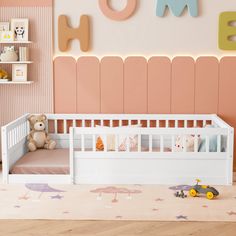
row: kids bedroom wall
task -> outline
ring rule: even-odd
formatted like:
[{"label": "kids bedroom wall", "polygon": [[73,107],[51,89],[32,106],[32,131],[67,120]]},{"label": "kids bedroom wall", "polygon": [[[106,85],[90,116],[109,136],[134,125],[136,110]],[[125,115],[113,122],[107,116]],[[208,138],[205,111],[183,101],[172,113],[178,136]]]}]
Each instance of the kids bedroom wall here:
[{"label": "kids bedroom wall", "polygon": [[[181,1],[165,0],[114,0],[108,1],[111,8],[106,8],[106,1],[67,0],[0,0],[0,22],[9,21],[13,18],[29,18],[30,59],[33,63],[28,66],[28,83],[21,84],[17,83],[0,84],[0,127],[25,113],[155,113],[160,114],[179,113],[215,113],[219,115],[232,126],[236,127],[236,111],[234,104],[236,97],[236,36],[236,0],[219,1],[211,0],[185,0]],[[113,14],[125,9],[131,13],[127,15]],[[162,6],[169,2],[169,8],[162,14]],[[73,39],[68,47],[66,41],[71,38]],[[187,3],[190,8],[181,11]],[[5,69],[10,69],[10,65],[5,65]]]}]

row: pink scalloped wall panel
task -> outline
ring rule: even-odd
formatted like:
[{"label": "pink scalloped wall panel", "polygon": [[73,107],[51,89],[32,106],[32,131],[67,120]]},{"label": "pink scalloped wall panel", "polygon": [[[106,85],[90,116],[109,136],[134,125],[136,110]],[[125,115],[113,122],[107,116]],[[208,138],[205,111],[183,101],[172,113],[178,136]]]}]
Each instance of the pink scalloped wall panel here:
[{"label": "pink scalloped wall panel", "polygon": [[148,87],[147,78],[147,62],[145,58],[141,57],[129,57],[125,60],[124,65],[124,112],[132,114],[133,113],[146,113],[148,112],[147,105],[147,85]]},{"label": "pink scalloped wall panel", "polygon": [[[76,93],[77,95],[76,86],[76,82],[77,84],[76,77],[77,73],[76,68],[76,60],[73,58],[69,57],[65,58],[63,57],[59,57],[54,60],[54,78],[56,78],[56,80],[54,86],[56,92],[54,98],[55,106],[54,104],[54,109],[55,113],[76,113]],[[65,96],[60,96],[63,94]]]},{"label": "pink scalloped wall panel", "polygon": [[171,62],[169,58],[165,57],[153,57],[149,59],[148,66],[148,112],[151,113],[167,113],[165,114],[171,113]]},{"label": "pink scalloped wall panel", "polygon": [[[106,57],[101,60],[101,113],[105,113],[103,114],[109,113],[120,114],[124,113],[124,64],[122,59],[118,57]],[[115,106],[113,105],[116,104]]]},{"label": "pink scalloped wall panel", "polygon": [[197,59],[196,64],[195,87],[195,113],[205,114],[209,113],[210,114],[216,114],[218,111],[218,103],[219,81],[219,63],[217,59],[213,57],[202,57]]},{"label": "pink scalloped wall panel", "polygon": [[195,64],[194,60],[190,57],[177,57],[173,59],[172,64],[172,76],[171,97],[171,113],[178,114],[184,113],[188,113],[190,114],[194,113],[194,97],[195,75]]},{"label": "pink scalloped wall panel", "polygon": [[100,93],[100,64],[99,60],[95,57],[82,57],[78,59],[77,64],[77,112],[82,113],[100,113],[100,104],[101,100]]},{"label": "pink scalloped wall panel", "polygon": [[[57,88],[57,83],[61,83],[61,88],[68,86],[67,83],[71,83],[71,91],[73,91],[69,96],[73,104],[76,100],[76,112],[79,113],[217,113],[230,124],[236,128],[236,109],[232,108],[232,103],[236,98],[235,92],[236,88],[236,57],[225,57],[219,62],[217,58],[213,57],[199,57],[196,61],[190,57],[176,57],[172,61],[168,58],[164,57],[152,57],[148,61],[143,57],[129,57],[124,60],[119,57],[104,57],[100,62],[97,58],[83,57],[77,61],[77,73],[72,74],[73,78],[67,79],[60,76],[55,76],[55,88]],[[71,106],[64,97],[68,95],[68,91],[62,89],[55,92],[56,101],[61,101],[54,106],[64,108],[67,113],[67,108]],[[59,66],[57,58],[54,63],[55,75],[62,73],[64,61],[68,63],[68,57],[61,57]],[[75,94],[74,87],[75,80],[78,87]],[[74,113],[74,106],[68,111]],[[74,59],[70,63],[75,64]],[[58,67],[59,73],[56,73]],[[63,112],[62,108],[59,112]]]},{"label": "pink scalloped wall panel", "polygon": [[235,153],[234,158],[235,158],[234,167],[235,172],[236,170],[236,111],[235,107],[236,95],[236,57],[223,57],[220,62],[219,83],[219,99],[218,114],[225,119],[225,121],[232,125],[235,129],[235,140],[234,138],[235,144],[235,150],[234,148]]}]

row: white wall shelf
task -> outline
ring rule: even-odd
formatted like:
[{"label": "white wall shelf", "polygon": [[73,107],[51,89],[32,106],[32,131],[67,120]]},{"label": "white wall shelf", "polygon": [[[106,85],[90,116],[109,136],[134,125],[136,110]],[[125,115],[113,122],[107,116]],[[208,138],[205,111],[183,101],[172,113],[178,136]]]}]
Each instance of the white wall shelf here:
[{"label": "white wall shelf", "polygon": [[8,62],[4,62],[0,61],[0,64],[31,64],[34,62],[30,61],[16,61]]},{"label": "white wall shelf", "polygon": [[33,81],[19,82],[7,81],[9,82],[0,82],[0,85],[27,85],[35,83]]},{"label": "white wall shelf", "polygon": [[0,44],[30,44],[34,42],[31,41],[12,41],[6,42],[0,41]]}]

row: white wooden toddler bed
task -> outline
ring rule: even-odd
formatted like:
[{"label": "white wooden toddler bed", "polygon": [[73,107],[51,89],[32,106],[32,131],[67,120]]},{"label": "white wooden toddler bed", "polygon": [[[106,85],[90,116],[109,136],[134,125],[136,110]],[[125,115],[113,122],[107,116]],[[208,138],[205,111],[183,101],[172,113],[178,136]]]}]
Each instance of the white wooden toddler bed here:
[{"label": "white wooden toddler bed", "polygon": [[[57,149],[52,151],[42,150],[29,154],[26,147],[26,138],[29,132],[29,127],[26,115],[7,125],[2,128],[2,141],[3,179],[5,183],[47,183],[104,184],[192,184],[197,177],[209,184],[232,184],[233,164],[233,147],[234,129],[215,115],[93,115],[74,115],[48,114],[48,131],[52,139],[57,141]],[[188,137],[192,137],[193,143],[193,148],[189,149]],[[180,149],[176,148],[177,144],[181,144]],[[211,148],[215,141],[215,148]],[[177,142],[181,138],[181,143]]]}]

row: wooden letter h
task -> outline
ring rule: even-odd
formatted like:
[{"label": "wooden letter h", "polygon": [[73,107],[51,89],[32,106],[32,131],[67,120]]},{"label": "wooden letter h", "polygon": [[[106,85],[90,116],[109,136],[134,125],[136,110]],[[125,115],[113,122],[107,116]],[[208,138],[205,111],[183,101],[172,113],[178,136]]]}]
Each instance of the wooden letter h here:
[{"label": "wooden letter h", "polygon": [[90,25],[89,16],[85,15],[82,15],[80,19],[80,26],[77,28],[71,28],[69,25],[68,21],[68,17],[64,15],[60,15],[62,16],[59,16],[58,25],[58,33],[59,47],[60,51],[64,52],[68,50],[68,46],[70,41],[76,39],[80,40],[80,46],[81,50],[85,52],[89,50],[90,36]]}]

